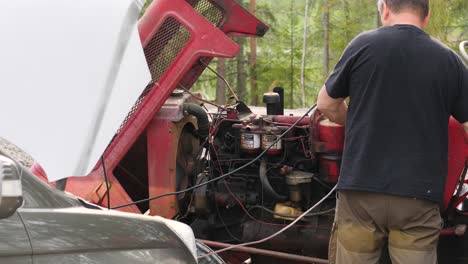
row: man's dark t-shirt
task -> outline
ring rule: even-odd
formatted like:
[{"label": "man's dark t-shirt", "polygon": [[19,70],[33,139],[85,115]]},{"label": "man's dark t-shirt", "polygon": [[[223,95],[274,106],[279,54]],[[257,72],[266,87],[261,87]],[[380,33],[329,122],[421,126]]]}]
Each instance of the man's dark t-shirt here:
[{"label": "man's dark t-shirt", "polygon": [[468,121],[468,72],[466,67],[455,53],[417,27],[409,25],[395,25],[360,34],[349,44],[332,73],[325,83],[328,94],[334,98],[342,98],[351,97],[346,122],[346,138],[338,189],[345,189],[378,192],[427,199],[438,202],[442,201],[447,172],[448,126],[449,115],[453,115],[461,123]]}]

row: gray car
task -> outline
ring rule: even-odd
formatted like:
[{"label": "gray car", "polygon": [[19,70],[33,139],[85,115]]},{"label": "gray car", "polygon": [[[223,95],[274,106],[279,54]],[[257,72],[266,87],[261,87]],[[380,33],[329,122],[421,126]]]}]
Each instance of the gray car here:
[{"label": "gray car", "polygon": [[[0,219],[0,263],[33,263],[37,264],[64,263],[196,263],[197,248],[207,250],[204,246],[195,241],[192,230],[184,224],[162,218],[105,210],[101,208],[87,203],[75,197],[50,187],[36,178],[27,171],[7,157],[0,155]],[[210,258],[202,259],[199,263],[223,263],[219,257],[215,255]]]}]

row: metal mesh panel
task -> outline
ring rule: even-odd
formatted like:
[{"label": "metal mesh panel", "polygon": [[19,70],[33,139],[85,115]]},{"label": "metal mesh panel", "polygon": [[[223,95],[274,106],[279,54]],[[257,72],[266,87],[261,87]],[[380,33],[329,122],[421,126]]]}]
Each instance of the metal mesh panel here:
[{"label": "metal mesh panel", "polygon": [[177,57],[191,37],[190,32],[178,21],[175,18],[169,17],[162,25],[158,31],[144,49],[145,56],[151,73],[152,79],[139,98],[133,106],[119,129],[118,133],[131,118],[152,88]]},{"label": "metal mesh panel", "polygon": [[[117,132],[118,134],[120,131],[131,118],[152,88],[155,82],[157,82],[173,62],[189,40],[191,36],[189,31],[179,22],[174,18],[168,18],[163,24],[144,49],[145,56],[151,73],[152,79],[151,81],[133,106]],[[186,0],[196,11],[217,27],[221,27],[224,17],[224,12],[219,6],[209,0]]]},{"label": "metal mesh panel", "polygon": [[213,24],[218,27],[220,27],[224,17],[224,13],[223,11],[219,6],[208,0],[186,0],[188,3],[192,5],[195,10]]},{"label": "metal mesh panel", "polygon": [[148,85],[140,96],[132,107],[131,109],[125,118],[117,132],[118,134],[121,130],[125,125],[131,118],[138,108],[143,101],[153,85],[154,84],[149,84],[151,85]]},{"label": "metal mesh panel", "polygon": [[[201,15],[206,19],[220,29],[222,27],[225,21],[225,13],[224,9],[214,2],[216,0],[184,0],[189,4]],[[205,66],[198,61],[193,64],[191,69],[188,74],[186,74],[180,83],[186,88],[190,89],[190,88],[195,82],[199,77],[205,68]],[[209,63],[212,59],[212,57],[203,57],[199,60],[203,60]]]},{"label": "metal mesh panel", "polygon": [[183,48],[190,38],[190,32],[179,22],[175,19],[171,17],[166,20],[153,38],[144,49],[144,51],[152,77],[152,83],[156,83],[159,79],[172,63]]}]

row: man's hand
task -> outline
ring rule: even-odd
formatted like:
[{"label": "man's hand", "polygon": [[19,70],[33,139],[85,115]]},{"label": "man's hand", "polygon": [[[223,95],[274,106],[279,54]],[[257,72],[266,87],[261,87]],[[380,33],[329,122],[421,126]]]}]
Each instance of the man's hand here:
[{"label": "man's hand", "polygon": [[466,133],[468,134],[468,122],[464,122],[466,123],[463,123],[463,127],[464,127]]},{"label": "man's hand", "polygon": [[341,125],[345,125],[347,111],[348,107],[345,101],[345,98],[341,98],[335,99],[329,96],[325,84],[319,93],[317,101],[317,106],[320,111],[333,122]]}]

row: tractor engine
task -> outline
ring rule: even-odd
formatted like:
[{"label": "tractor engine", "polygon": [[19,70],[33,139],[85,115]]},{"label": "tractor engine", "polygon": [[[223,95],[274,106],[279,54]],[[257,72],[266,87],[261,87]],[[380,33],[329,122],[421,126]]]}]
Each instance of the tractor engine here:
[{"label": "tractor engine", "polygon": [[[268,236],[292,221],[324,196],[337,183],[344,141],[344,127],[330,122],[317,109],[301,119],[301,115],[284,115],[282,89],[276,88],[274,93],[266,93],[263,99],[267,110],[266,114],[252,113],[248,107],[241,103],[211,115],[211,127],[209,136],[205,141],[205,154],[197,160],[205,164],[204,169],[196,178],[196,184],[211,180],[241,167],[246,167],[224,178],[197,189],[193,192],[186,219],[180,219],[190,223],[198,237],[219,241],[237,243],[241,241],[252,241]],[[304,218],[302,222],[286,232],[283,237],[278,237],[270,241],[268,247],[272,249],[282,248],[295,253],[310,253],[319,254],[326,251],[335,205],[334,197],[323,204]],[[310,239],[315,239],[317,243],[310,243]]]}]

